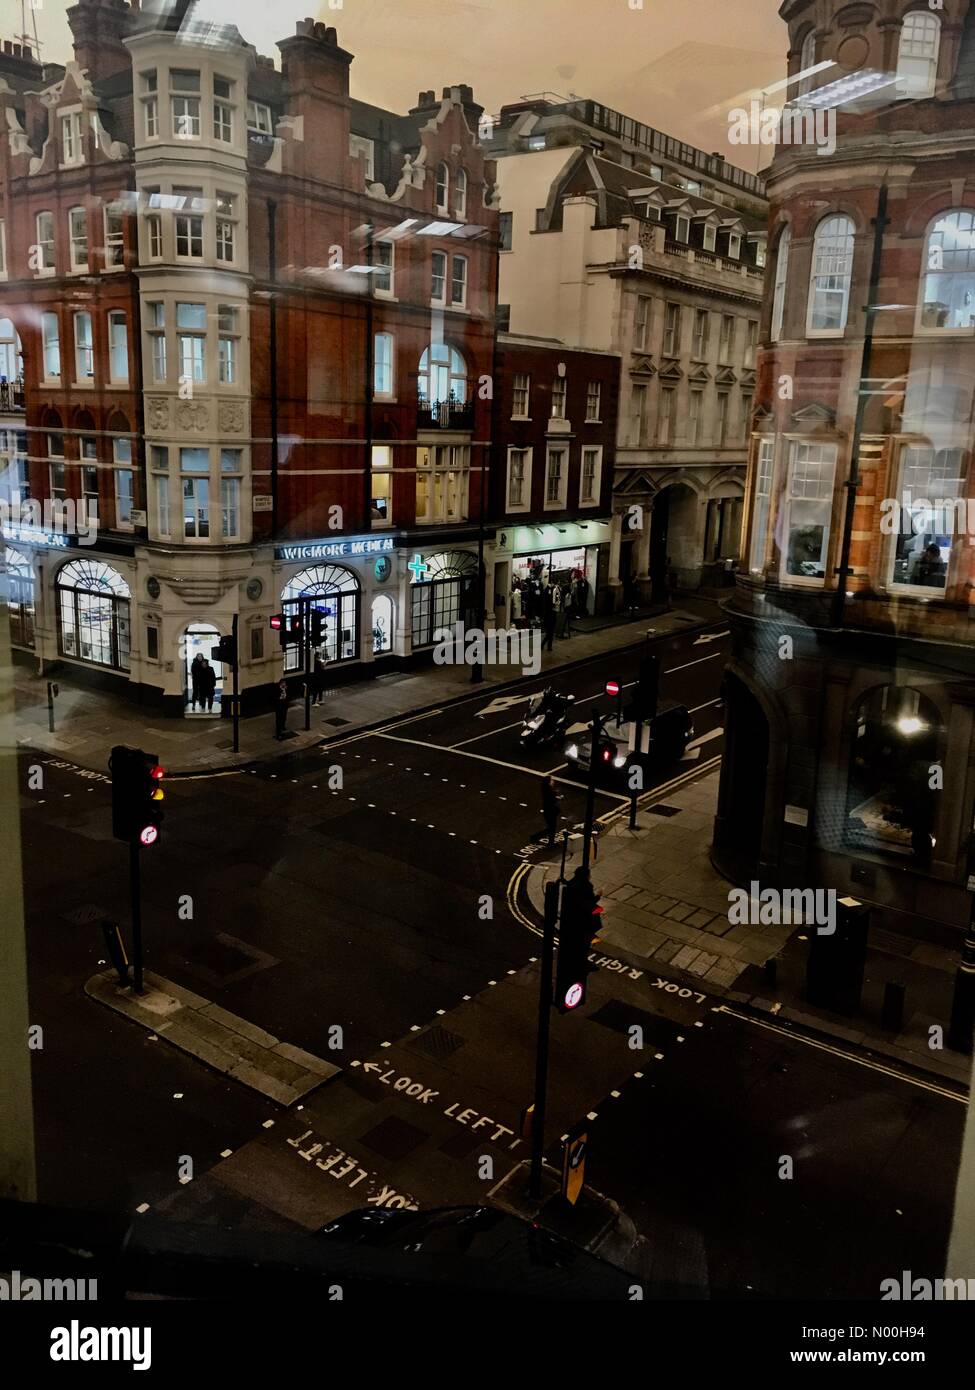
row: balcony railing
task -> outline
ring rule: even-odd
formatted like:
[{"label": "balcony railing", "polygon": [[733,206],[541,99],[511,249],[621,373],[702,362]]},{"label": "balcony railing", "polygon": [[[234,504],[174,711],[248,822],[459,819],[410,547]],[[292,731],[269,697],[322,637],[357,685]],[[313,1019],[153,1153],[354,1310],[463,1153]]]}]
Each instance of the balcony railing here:
[{"label": "balcony railing", "polygon": [[24,384],[22,380],[9,381],[4,380],[0,382],[0,412],[25,412],[25,399]]},{"label": "balcony railing", "polygon": [[445,401],[430,401],[420,396],[417,405],[417,428],[421,430],[438,428],[471,431],[474,427],[474,401],[459,401],[451,396]]}]

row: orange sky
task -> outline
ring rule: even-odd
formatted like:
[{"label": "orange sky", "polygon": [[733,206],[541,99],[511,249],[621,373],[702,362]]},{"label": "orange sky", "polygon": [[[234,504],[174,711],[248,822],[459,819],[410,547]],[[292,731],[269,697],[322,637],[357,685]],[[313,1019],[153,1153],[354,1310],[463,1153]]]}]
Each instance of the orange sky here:
[{"label": "orange sky", "polygon": [[[545,90],[593,98],[706,149],[720,149],[736,162],[753,163],[726,142],[726,110],[750,92],[783,77],[787,32],[777,13],[779,0],[643,0],[644,9],[629,8],[639,0],[340,0],[273,0],[199,0],[197,17],[233,22],[259,51],[278,57],[275,41],[294,32],[294,21],[308,14],[337,28],[339,43],[357,56],[352,68],[352,95],[398,111],[408,109],[421,89],[467,82],[490,112],[523,94]],[[46,61],[64,61],[68,54],[67,0],[44,0],[36,12],[24,0],[28,23],[35,17]],[[19,0],[4,0],[4,39],[17,27]]]}]

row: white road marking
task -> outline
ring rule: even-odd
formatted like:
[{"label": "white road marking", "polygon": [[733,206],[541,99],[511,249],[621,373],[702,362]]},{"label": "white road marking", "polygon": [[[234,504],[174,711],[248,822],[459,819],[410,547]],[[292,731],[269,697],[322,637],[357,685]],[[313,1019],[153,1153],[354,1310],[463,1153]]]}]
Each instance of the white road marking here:
[{"label": "white road marking", "polygon": [[696,707],[692,707],[688,712],[692,714],[699,711],[710,707],[714,705],[722,704],[723,702],[719,697],[718,699],[712,700]]},{"label": "white road marking", "polygon": [[[555,774],[538,771],[483,755],[455,748],[440,747],[439,751],[449,752],[456,756],[462,756],[478,760],[522,774],[540,778]],[[596,794],[621,802],[628,803],[628,797],[599,788]],[[375,736],[403,743],[417,744],[418,741],[391,734],[379,734]],[[568,779],[556,778],[555,780],[578,789],[576,784]]]},{"label": "white road marking", "polygon": [[730,631],[726,630],[715,634],[703,634],[696,638],[693,645],[707,644],[714,641],[720,640],[730,635]]},{"label": "white road marking", "polygon": [[718,652],[710,655],[682,665],[674,668],[669,668],[663,672],[663,675],[671,674],[703,663],[715,659],[724,659],[724,653]]},{"label": "white road marking", "polygon": [[686,750],[688,753],[692,750],[699,750],[702,745],[714,739],[722,736],[724,732],[723,726],[719,726],[689,743]]}]

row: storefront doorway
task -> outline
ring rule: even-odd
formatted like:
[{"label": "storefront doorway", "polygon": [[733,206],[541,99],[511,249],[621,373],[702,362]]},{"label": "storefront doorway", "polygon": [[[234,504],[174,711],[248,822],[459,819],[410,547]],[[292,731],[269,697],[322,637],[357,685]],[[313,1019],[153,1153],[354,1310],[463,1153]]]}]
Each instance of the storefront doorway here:
[{"label": "storefront doorway", "polygon": [[[194,624],[186,629],[182,641],[182,648],[184,679],[184,715],[189,718],[205,718],[220,717],[221,713],[223,681],[223,663],[211,661],[211,651],[217,644],[221,635],[215,627],[204,624]],[[206,669],[207,662],[213,673],[212,682],[213,688],[211,701]],[[198,656],[202,659],[194,666]],[[194,671],[198,678],[194,682]]]}]

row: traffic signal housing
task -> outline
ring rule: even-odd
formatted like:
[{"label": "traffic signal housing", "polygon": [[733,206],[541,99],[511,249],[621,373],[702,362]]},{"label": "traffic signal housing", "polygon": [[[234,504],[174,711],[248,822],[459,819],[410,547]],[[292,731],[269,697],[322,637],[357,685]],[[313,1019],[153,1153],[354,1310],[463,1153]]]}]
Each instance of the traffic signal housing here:
[{"label": "traffic signal housing", "polygon": [[596,933],[600,909],[591,885],[586,879],[574,878],[562,889],[559,923],[559,936],[554,1001],[555,1006],[561,1014],[573,1012],[585,1003],[587,978],[592,968],[588,958],[592,940]]},{"label": "traffic signal housing", "polygon": [[278,633],[280,644],[282,648],[301,643],[303,634],[303,624],[301,615],[291,614],[275,614],[270,619],[270,628]]},{"label": "traffic signal housing", "polygon": [[323,645],[327,629],[326,612],[313,607],[310,611],[310,634],[311,646],[316,647]]},{"label": "traffic signal housing", "polygon": [[637,682],[632,699],[625,711],[625,718],[629,721],[641,720],[648,723],[656,715],[659,697],[659,656],[654,653],[648,653],[641,658]]},{"label": "traffic signal housing", "polygon": [[156,754],[117,745],[112,751],[109,766],[112,782],[112,825],[114,838],[148,847],[158,839],[160,826],[164,818],[162,804],[164,794],[161,784],[165,774]]},{"label": "traffic signal housing", "polygon": [[234,666],[236,658],[236,644],[233,635],[227,635],[219,638],[218,644],[211,651],[211,660],[220,662],[226,665]]}]

